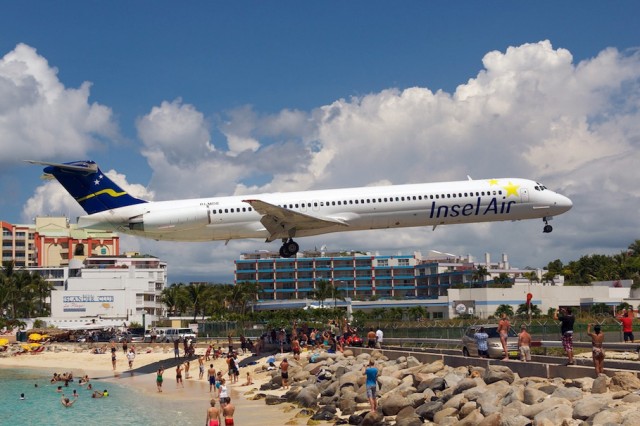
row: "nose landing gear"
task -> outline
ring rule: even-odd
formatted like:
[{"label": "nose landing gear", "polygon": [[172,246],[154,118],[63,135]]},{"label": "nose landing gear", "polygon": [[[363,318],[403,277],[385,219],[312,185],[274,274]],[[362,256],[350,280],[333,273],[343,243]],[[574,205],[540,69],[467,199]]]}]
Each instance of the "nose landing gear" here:
[{"label": "nose landing gear", "polygon": [[283,239],[283,244],[279,251],[280,256],[284,258],[288,258],[296,255],[299,250],[299,246],[294,240],[290,238],[291,239]]},{"label": "nose landing gear", "polygon": [[550,218],[544,217],[543,220],[545,224],[545,225],[543,228],[543,233],[551,233],[553,229],[553,227],[552,226],[548,224],[548,220],[550,220]]}]

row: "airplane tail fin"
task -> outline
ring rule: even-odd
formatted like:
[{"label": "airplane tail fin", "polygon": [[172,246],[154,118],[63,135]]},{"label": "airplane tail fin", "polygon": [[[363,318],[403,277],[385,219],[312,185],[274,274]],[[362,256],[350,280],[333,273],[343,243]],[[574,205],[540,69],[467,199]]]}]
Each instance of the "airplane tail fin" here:
[{"label": "airplane tail fin", "polygon": [[130,195],[105,175],[94,161],[80,161],[65,163],[52,163],[28,160],[28,163],[47,166],[44,169],[45,178],[55,177],[89,215],[103,211],[135,204],[145,203],[145,200],[138,199]]}]

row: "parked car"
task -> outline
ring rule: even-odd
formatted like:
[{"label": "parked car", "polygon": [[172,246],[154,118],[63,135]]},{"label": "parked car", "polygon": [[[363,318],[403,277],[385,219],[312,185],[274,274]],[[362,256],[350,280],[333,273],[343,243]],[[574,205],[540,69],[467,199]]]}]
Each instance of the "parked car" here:
[{"label": "parked car", "polygon": [[196,340],[196,335],[191,328],[171,328],[166,330],[163,336],[161,341],[166,342],[172,342],[179,339],[189,339]]},{"label": "parked car", "polygon": [[[464,356],[478,356],[478,352],[476,340],[474,335],[482,326],[489,337],[487,341],[489,357],[499,359],[504,357],[504,353],[498,332],[498,324],[486,324],[484,325],[474,325],[468,328],[462,338],[462,352]],[[507,350],[509,357],[518,358],[518,337],[516,332],[510,328],[508,332],[507,343]]]}]

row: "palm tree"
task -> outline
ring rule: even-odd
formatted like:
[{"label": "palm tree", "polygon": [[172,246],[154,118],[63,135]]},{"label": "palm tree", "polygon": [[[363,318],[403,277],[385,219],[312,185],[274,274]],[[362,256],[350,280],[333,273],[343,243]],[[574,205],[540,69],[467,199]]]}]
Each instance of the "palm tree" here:
[{"label": "palm tree", "polygon": [[229,300],[234,310],[243,316],[245,315],[247,306],[252,306],[257,300],[258,295],[262,290],[260,285],[255,282],[240,282],[232,287],[229,296]]},{"label": "palm tree", "polygon": [[494,315],[499,318],[503,313],[510,317],[514,315],[514,313],[513,309],[510,305],[506,304],[500,304],[496,310]]},{"label": "palm tree", "polygon": [[187,304],[187,298],[185,292],[183,283],[177,283],[163,289],[161,295],[161,300],[167,307],[168,313],[171,315],[176,315],[179,313],[183,312]]},{"label": "palm tree", "polygon": [[193,320],[195,324],[197,315],[201,312],[201,308],[205,303],[205,301],[208,297],[210,285],[203,283],[191,283],[185,287],[187,300],[193,312]]},{"label": "palm tree", "polygon": [[[542,315],[542,312],[538,306],[533,304],[528,305],[525,303],[519,305],[516,311],[516,315],[523,315],[527,314],[529,316],[529,320],[530,322],[532,316],[534,317],[538,317]],[[530,310],[529,307],[530,306]]]},{"label": "palm tree", "polygon": [[426,317],[427,313],[426,307],[419,305],[416,306],[412,306],[412,307],[408,309],[408,313],[409,319],[416,321],[418,321]]},{"label": "palm tree", "polygon": [[30,286],[33,290],[33,292],[38,301],[38,311],[39,315],[44,316],[48,316],[49,312],[49,308],[45,304],[46,299],[51,296],[51,291],[55,288],[51,282],[47,281],[38,273],[31,274],[31,279]]},{"label": "palm tree", "polygon": [[324,300],[328,299],[333,297],[334,292],[332,291],[335,289],[328,281],[324,280],[317,281],[315,286],[315,290],[311,292],[311,297],[316,300],[320,302],[321,309],[324,307]]},{"label": "palm tree", "polygon": [[481,283],[484,283],[487,275],[488,275],[488,271],[486,267],[482,266],[478,266],[473,272],[472,276],[471,277],[474,284],[475,282],[475,287],[482,287]]}]

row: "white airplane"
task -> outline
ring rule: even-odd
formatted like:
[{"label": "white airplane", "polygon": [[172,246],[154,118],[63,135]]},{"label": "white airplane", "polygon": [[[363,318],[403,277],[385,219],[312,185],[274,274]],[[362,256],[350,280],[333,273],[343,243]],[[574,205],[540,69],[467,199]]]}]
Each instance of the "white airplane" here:
[{"label": "white airplane", "polygon": [[282,257],[293,257],[300,249],[294,238],[337,232],[406,227],[433,226],[452,224],[520,220],[542,218],[544,224],[543,233],[551,232],[550,219],[571,209],[572,201],[534,181],[517,178],[507,178],[416,184],[278,193],[150,202],[132,197],[107,177],[93,161],[80,161],[61,164],[37,161],[27,161],[32,164],[44,165],[45,178],[56,178],[88,214],[78,218],[78,227],[114,231],[159,240],[182,241],[200,241],[263,238],[268,242],[281,239],[283,244],[279,251]]}]

